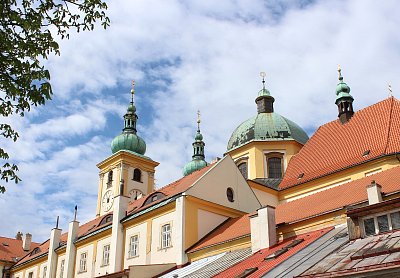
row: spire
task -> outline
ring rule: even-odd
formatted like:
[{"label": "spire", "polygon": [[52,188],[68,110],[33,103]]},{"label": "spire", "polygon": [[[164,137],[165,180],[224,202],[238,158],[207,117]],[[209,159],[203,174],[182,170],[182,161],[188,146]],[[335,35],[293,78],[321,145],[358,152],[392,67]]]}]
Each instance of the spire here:
[{"label": "spire", "polygon": [[184,176],[191,174],[193,172],[201,169],[208,165],[209,164],[205,161],[205,157],[204,150],[205,144],[203,141],[203,137],[200,130],[200,111],[198,111],[197,114],[197,131],[195,137],[195,141],[192,143],[193,149],[192,161],[185,165],[183,172]]},{"label": "spire", "polygon": [[201,140],[203,140],[203,137],[200,131],[200,121],[201,123],[200,116],[200,111],[198,110],[197,114],[198,118],[197,121],[198,127],[197,132],[195,136],[195,141],[192,145],[194,150],[192,158],[195,159],[199,159],[203,160],[205,159],[204,150],[205,143]]},{"label": "spire", "polygon": [[146,146],[145,141],[136,134],[137,132],[136,125],[138,117],[136,113],[136,107],[134,101],[135,87],[135,81],[132,81],[131,98],[130,104],[128,106],[126,114],[123,116],[124,120],[124,128],[122,129],[122,133],[114,138],[111,144],[111,148],[113,153],[115,153],[121,150],[125,150],[137,153],[137,154],[144,155],[146,150]]},{"label": "spire", "polygon": [[339,111],[338,117],[342,124],[348,122],[354,113],[352,104],[354,100],[353,98],[350,94],[350,88],[343,80],[343,78],[340,65],[338,65],[338,75],[339,83],[337,84],[336,91],[336,100],[335,102],[338,107],[338,113]]},{"label": "spire", "polygon": [[127,112],[124,116],[124,130],[123,128],[124,133],[132,133],[136,134],[137,130],[136,129],[136,123],[138,118],[136,114],[136,108],[134,102],[134,96],[135,92],[134,85],[135,87],[135,82],[133,79],[132,83],[131,96],[131,101],[128,107]]},{"label": "spire", "polygon": [[271,96],[270,92],[266,89],[265,85],[265,81],[266,73],[264,72],[260,72],[260,76],[262,77],[262,88],[259,92],[257,97],[255,101],[257,105],[257,109],[258,113],[270,113],[274,112],[273,104],[275,99]]}]

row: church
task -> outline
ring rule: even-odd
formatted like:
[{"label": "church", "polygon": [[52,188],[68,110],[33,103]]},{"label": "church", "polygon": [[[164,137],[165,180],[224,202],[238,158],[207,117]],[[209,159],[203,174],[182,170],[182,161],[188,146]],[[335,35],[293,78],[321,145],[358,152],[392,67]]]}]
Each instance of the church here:
[{"label": "church", "polygon": [[339,80],[332,98],[338,109],[338,118],[319,127],[311,137],[297,124],[274,111],[275,99],[265,85],[264,75],[261,89],[255,96],[256,114],[236,127],[228,141],[226,152],[214,161],[206,161],[206,141],[201,132],[199,116],[193,143],[193,157],[183,168],[183,177],[161,188],[155,188],[154,177],[159,163],[146,156],[146,144],[136,128],[140,109],[134,102],[134,90],[123,121],[124,129],[111,141],[112,154],[97,164],[99,175],[97,207],[93,220],[81,224],[75,215],[65,232],[56,225],[49,233],[49,239],[41,243],[33,243],[31,234],[19,235],[14,239],[0,237],[0,268],[3,277],[22,278],[155,277],[392,277],[400,275],[400,101],[391,97],[357,111],[353,107],[353,98],[339,68]]}]

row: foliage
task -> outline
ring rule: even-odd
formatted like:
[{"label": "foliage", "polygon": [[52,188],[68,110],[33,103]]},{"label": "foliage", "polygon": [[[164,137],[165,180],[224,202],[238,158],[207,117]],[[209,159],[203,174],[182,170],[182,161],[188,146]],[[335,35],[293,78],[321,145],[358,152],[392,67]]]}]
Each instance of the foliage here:
[{"label": "foliage", "polygon": [[[100,0],[0,0],[0,40],[1,44],[0,63],[0,114],[3,118],[2,123],[6,117],[16,114],[23,117],[25,112],[29,111],[32,106],[44,105],[46,101],[52,98],[52,90],[50,82],[50,73],[42,63],[51,53],[60,55],[59,46],[55,38],[69,38],[69,30],[80,31],[93,30],[98,20],[105,29],[109,24],[109,19],[105,13],[108,5]],[[0,157],[3,161],[0,165],[0,179],[6,182],[12,180],[17,183],[21,179],[17,176],[18,166],[8,163],[9,156],[5,149],[0,147]],[[19,135],[9,124],[0,123],[0,135],[10,140],[16,141]],[[0,192],[4,193],[5,187],[0,184]]]}]

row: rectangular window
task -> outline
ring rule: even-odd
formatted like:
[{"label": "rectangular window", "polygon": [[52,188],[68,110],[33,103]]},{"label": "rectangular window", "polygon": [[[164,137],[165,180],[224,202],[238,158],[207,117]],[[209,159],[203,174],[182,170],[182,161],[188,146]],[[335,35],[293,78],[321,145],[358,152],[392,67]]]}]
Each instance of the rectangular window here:
[{"label": "rectangular window", "polygon": [[61,261],[60,268],[60,276],[58,277],[63,278],[64,268],[65,264],[65,260],[64,259]]},{"label": "rectangular window", "polygon": [[28,274],[28,278],[33,278],[33,272],[29,272]]},{"label": "rectangular window", "polygon": [[389,224],[387,215],[382,215],[377,217],[379,233],[385,232],[389,231]]},{"label": "rectangular window", "polygon": [[135,235],[130,238],[129,256],[130,257],[134,257],[138,256],[139,252],[138,253],[139,243],[138,235]]},{"label": "rectangular window", "polygon": [[370,219],[366,219],[364,220],[364,224],[365,232],[366,236],[373,235],[375,234],[375,225],[374,218],[368,218]]},{"label": "rectangular window", "polygon": [[110,245],[108,244],[103,247],[103,257],[102,264],[103,266],[108,265],[109,265],[109,259],[110,249]]},{"label": "rectangular window", "polygon": [[87,253],[85,252],[86,253],[81,253],[80,260],[80,265],[79,272],[86,272],[87,270]]},{"label": "rectangular window", "polygon": [[400,229],[400,212],[393,212],[395,213],[391,213],[390,216],[392,225],[392,229],[394,230],[396,229]]},{"label": "rectangular window", "polygon": [[47,268],[47,266],[44,266],[43,269],[43,273],[42,278],[46,278]]},{"label": "rectangular window", "polygon": [[167,224],[162,226],[161,235],[161,248],[166,248],[171,246],[171,225],[169,224]]}]

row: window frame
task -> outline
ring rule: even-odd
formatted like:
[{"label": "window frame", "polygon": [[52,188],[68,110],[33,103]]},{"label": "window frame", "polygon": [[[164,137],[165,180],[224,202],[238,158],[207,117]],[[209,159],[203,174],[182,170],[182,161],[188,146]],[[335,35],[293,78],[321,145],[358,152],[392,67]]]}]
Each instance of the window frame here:
[{"label": "window frame", "polygon": [[[172,224],[173,223],[169,222],[161,225],[160,234],[160,248],[161,250],[171,248],[172,246]],[[169,227],[169,229],[168,231],[164,231],[164,227]]]},{"label": "window frame", "polygon": [[59,277],[62,278],[63,278],[64,271],[65,265],[65,259],[62,259],[60,263],[60,270]]},{"label": "window frame", "polygon": [[[264,157],[265,169],[264,167],[265,177],[267,178],[271,178],[273,177],[270,177],[269,168],[269,159],[274,158],[279,158],[281,161],[281,175],[280,179],[282,179],[285,173],[286,165],[285,159],[286,155],[286,152],[281,150],[276,150],[278,151],[272,151],[264,152]],[[277,178],[275,177],[273,178],[275,179]]]},{"label": "window frame", "polygon": [[107,180],[106,185],[107,183],[107,188],[110,188],[112,186],[113,178],[113,170],[109,170],[111,171],[108,171],[107,176]]},{"label": "window frame", "polygon": [[42,278],[46,278],[47,270],[47,265],[43,267],[42,271],[43,273],[42,274]]},{"label": "window frame", "polygon": [[[128,254],[128,258],[132,258],[139,257],[139,234],[134,234],[130,236],[129,243]],[[136,241],[133,241],[134,238],[136,238]],[[136,252],[133,252],[134,251]]]},{"label": "window frame", "polygon": [[[367,237],[374,236],[381,234],[385,234],[386,233],[400,230],[400,227],[395,229],[394,230],[392,221],[391,217],[391,214],[398,212],[400,213],[400,209],[393,209],[387,211],[370,215],[362,217],[359,218],[359,219],[363,237]],[[378,217],[383,216],[383,215],[387,215],[389,229],[386,231],[380,232],[379,229],[378,221]],[[374,219],[375,233],[367,236],[364,223],[364,221],[368,219]]]},{"label": "window frame", "polygon": [[[101,266],[108,266],[110,262],[110,245],[109,243],[104,245],[103,244],[102,262]],[[109,250],[106,250],[107,249]]]},{"label": "window frame", "polygon": [[28,278],[33,278],[33,271],[32,271],[28,273]]},{"label": "window frame", "polygon": [[[80,257],[79,272],[77,273],[82,273],[87,272],[87,259],[88,253],[87,251],[80,253]],[[83,255],[85,256],[83,259]]]},{"label": "window frame", "polygon": [[[133,171],[132,180],[138,182],[142,183],[142,170],[138,168],[135,168]],[[135,174],[138,173],[140,174]]]}]

